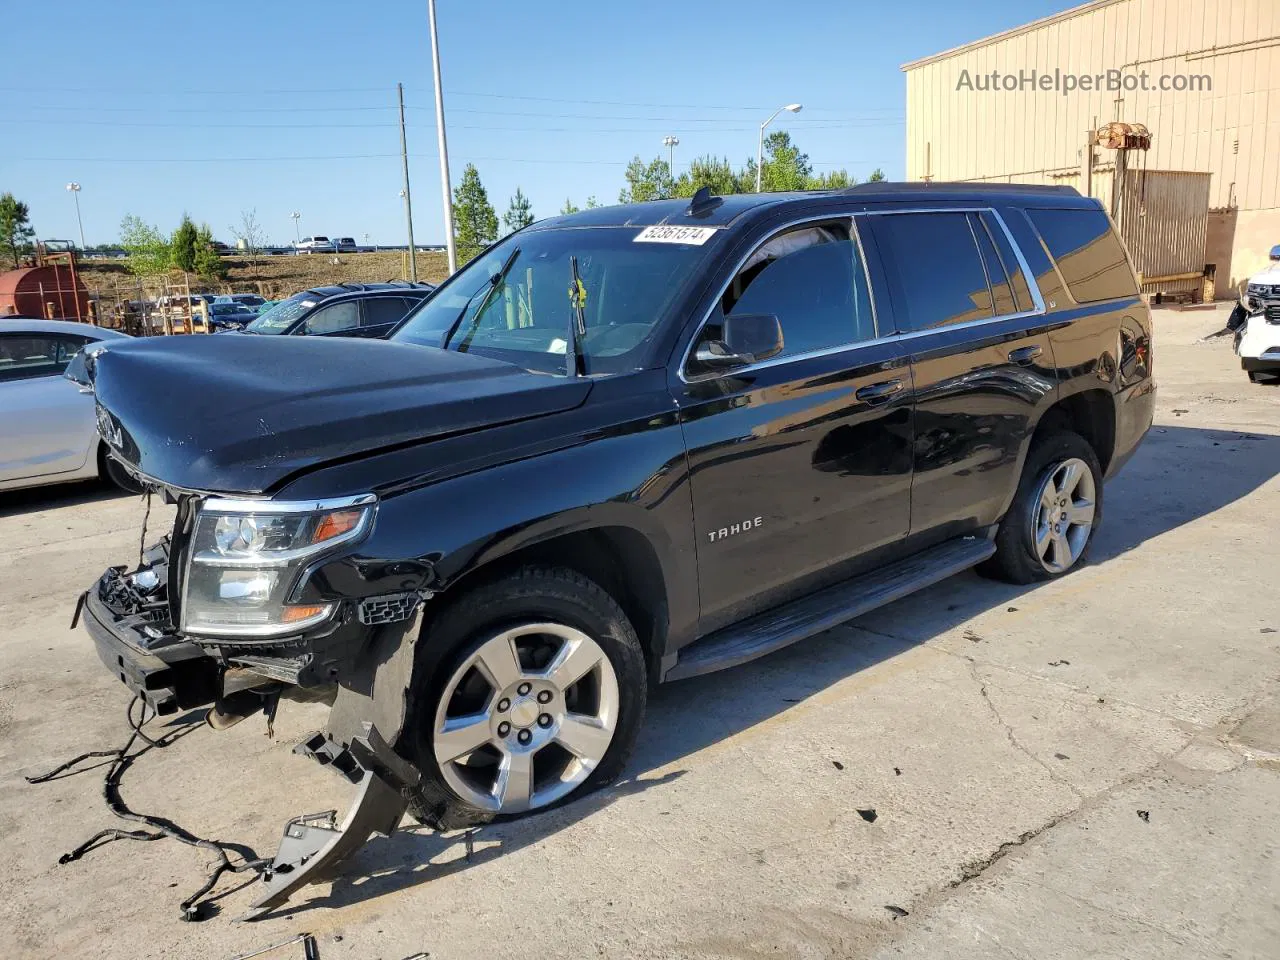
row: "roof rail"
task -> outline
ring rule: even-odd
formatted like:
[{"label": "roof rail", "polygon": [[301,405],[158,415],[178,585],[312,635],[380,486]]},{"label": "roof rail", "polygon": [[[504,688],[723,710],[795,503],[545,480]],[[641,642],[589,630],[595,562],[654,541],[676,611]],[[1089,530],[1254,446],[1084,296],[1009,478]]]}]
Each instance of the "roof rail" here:
[{"label": "roof rail", "polygon": [[923,193],[944,190],[1013,194],[1062,195],[1080,196],[1079,192],[1071,186],[1010,183],[997,183],[986,181],[912,181],[904,182],[882,181],[871,181],[843,189],[840,194],[849,194],[917,192]]}]

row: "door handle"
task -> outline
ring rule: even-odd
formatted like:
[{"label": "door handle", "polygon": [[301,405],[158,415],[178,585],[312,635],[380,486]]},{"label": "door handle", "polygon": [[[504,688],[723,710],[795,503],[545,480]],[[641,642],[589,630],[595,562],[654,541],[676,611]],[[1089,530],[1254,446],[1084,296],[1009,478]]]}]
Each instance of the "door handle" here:
[{"label": "door handle", "polygon": [[1010,352],[1009,357],[1010,361],[1017,364],[1028,364],[1040,357],[1043,351],[1041,346],[1037,344],[1018,348]]},{"label": "door handle", "polygon": [[872,402],[886,398],[900,391],[903,387],[902,381],[898,378],[861,387],[856,390],[855,396],[858,400]]}]

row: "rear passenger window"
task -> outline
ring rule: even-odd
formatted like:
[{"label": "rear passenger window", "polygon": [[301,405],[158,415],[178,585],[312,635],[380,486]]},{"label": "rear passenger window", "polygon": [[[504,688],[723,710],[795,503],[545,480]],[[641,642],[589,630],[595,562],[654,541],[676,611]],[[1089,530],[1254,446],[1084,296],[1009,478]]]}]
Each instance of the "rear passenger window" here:
[{"label": "rear passenger window", "polygon": [[1100,209],[1027,209],[1027,214],[1055,262],[1072,296],[1077,302],[1086,303],[1135,296],[1138,292],[1134,277],[1119,239],[1112,230],[1109,220]]},{"label": "rear passenger window", "polygon": [[[730,285],[708,327],[715,328],[722,316],[736,314],[772,314],[778,317],[783,333],[784,345],[782,356],[794,356],[873,339],[876,335],[866,272],[857,246],[845,223],[806,227],[780,234],[763,243],[748,259]],[[718,331],[709,328],[708,335],[718,335]]]},{"label": "rear passenger window", "polygon": [[1006,316],[1017,312],[1013,295],[1004,266],[997,253],[992,239],[977,214],[969,214],[970,225],[984,262],[991,293],[995,316]]},{"label": "rear passenger window", "polygon": [[966,213],[907,213],[871,216],[882,256],[897,287],[895,298],[904,332],[924,330],[993,317],[992,300],[985,269]]},{"label": "rear passenger window", "polygon": [[404,316],[408,308],[404,299],[399,297],[375,297],[364,301],[364,326],[378,326],[397,322]]}]

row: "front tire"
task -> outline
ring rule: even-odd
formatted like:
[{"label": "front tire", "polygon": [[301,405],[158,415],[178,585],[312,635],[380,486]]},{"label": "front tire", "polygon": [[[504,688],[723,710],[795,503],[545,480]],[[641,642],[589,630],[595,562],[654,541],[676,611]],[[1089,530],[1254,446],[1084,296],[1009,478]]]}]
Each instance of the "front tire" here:
[{"label": "front tire", "polygon": [[130,494],[140,494],[144,489],[107,451],[103,445],[99,450],[99,475],[104,477],[117,487]]},{"label": "front tire", "polygon": [[1091,445],[1076,433],[1064,430],[1034,438],[1013,503],[997,530],[995,555],[978,568],[984,574],[1013,583],[1028,584],[1059,577],[1085,561],[1102,516],[1103,477],[1099,461]]},{"label": "front tire", "polygon": [[528,567],[466,593],[425,625],[416,661],[401,750],[422,773],[422,784],[411,806],[416,817],[435,829],[454,829],[552,808],[617,779],[634,745],[645,708],[647,683],[644,653],[634,629],[617,603],[598,584],[571,570],[552,567]]}]

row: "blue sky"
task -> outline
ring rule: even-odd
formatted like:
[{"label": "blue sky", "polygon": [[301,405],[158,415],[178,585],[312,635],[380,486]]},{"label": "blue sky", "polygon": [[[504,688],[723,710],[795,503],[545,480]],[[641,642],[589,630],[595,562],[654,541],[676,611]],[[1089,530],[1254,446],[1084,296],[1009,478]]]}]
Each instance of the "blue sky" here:
[{"label": "blue sky", "polygon": [[[163,0],[63,0],[7,5],[0,93],[0,187],[28,203],[40,238],[76,239],[75,210],[65,183],[78,180],[87,242],[113,242],[126,212],[172,230],[184,209],[226,241],[242,210],[254,209],[271,242],[293,240],[292,210],[302,212],[301,232],[405,242],[394,84],[405,85],[417,241],[443,242],[426,0],[381,0],[189,4]],[[758,124],[781,103],[802,102],[803,112],[779,118],[820,172],[842,166],[861,179],[878,166],[892,179],[903,176],[905,87],[901,63],[1067,8],[1071,0],[833,3],[799,6],[757,1],[649,0],[644,4],[438,0],[451,171],[455,185],[466,162],[474,162],[500,216],[518,185],[530,197],[537,217],[557,213],[566,198],[615,202],[629,158],[664,155],[663,136],[677,135],[676,169],[702,153],[725,155],[736,165],[754,154]]]}]

